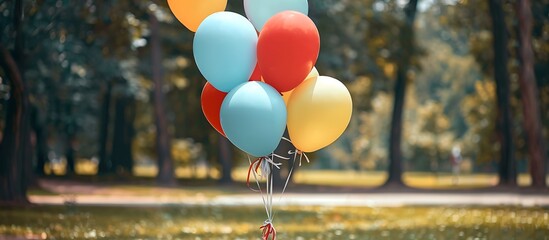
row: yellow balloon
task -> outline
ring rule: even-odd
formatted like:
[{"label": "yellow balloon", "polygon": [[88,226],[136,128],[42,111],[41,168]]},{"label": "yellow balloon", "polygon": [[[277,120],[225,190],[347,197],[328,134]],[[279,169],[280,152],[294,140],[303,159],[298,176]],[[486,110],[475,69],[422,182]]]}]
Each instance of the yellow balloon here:
[{"label": "yellow balloon", "polygon": [[[319,75],[319,73],[315,66],[304,80],[305,81],[312,79],[316,79]],[[290,90],[290,91],[282,93],[282,97],[286,105],[288,105],[288,102],[293,91],[294,90]]]},{"label": "yellow balloon", "polygon": [[206,17],[216,12],[224,11],[227,4],[227,0],[168,0],[168,4],[171,10],[178,20],[191,31],[195,33],[198,27]]},{"label": "yellow balloon", "polygon": [[351,96],[347,88],[338,80],[331,77],[321,76],[314,79],[305,81],[292,91],[287,107],[288,115],[287,125],[290,138],[294,146],[298,149],[304,152],[312,152],[327,146],[335,141],[345,130],[349,124],[352,113],[352,101]]}]

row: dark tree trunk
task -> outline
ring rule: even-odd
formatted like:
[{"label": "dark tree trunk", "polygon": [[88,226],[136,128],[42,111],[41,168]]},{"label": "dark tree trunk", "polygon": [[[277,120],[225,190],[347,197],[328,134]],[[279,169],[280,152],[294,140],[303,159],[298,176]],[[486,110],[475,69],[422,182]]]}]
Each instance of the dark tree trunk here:
[{"label": "dark tree trunk", "polygon": [[0,43],[0,63],[6,74],[10,82],[10,98],[7,102],[7,114],[2,141],[0,144],[0,156],[3,156],[0,160],[0,202],[19,203],[27,203],[26,190],[27,187],[25,179],[25,163],[22,152],[25,151],[25,139],[24,125],[27,121],[25,120],[28,103],[24,98],[25,85],[22,79],[16,63],[6,48]]},{"label": "dark tree trunk", "polygon": [[35,151],[36,163],[34,167],[34,174],[37,176],[41,176],[45,175],[44,169],[45,165],[48,160],[47,151],[46,134],[43,121],[40,118],[40,110],[36,106],[32,106],[31,121],[31,126],[35,133],[36,140]]},{"label": "dark tree trunk", "polygon": [[75,154],[76,132],[76,125],[75,121],[72,116],[73,114],[73,108],[72,103],[68,102],[65,106],[65,111],[70,117],[68,121],[69,122],[65,122],[65,147],[66,169],[66,175],[73,175],[75,172]]},{"label": "dark tree trunk", "polygon": [[532,186],[537,187],[546,187],[545,167],[546,155],[541,123],[540,109],[538,99],[538,91],[536,79],[533,68],[534,62],[534,56],[532,48],[532,16],[530,0],[517,0],[516,5],[516,14],[518,18],[518,40],[519,38],[518,54],[520,62],[519,75],[519,80],[524,118],[524,127],[527,137],[528,156],[530,164],[530,172],[532,180]]},{"label": "dark tree trunk", "polygon": [[10,98],[7,104],[7,113],[2,141],[0,144],[0,177],[0,202],[24,204],[29,203],[26,195],[27,183],[26,179],[30,178],[30,156],[29,152],[30,142],[30,123],[28,109],[29,104],[25,81],[23,79],[21,69],[24,58],[23,47],[23,33],[22,29],[23,15],[23,4],[22,0],[16,0],[14,9],[15,49],[13,57],[5,47],[0,43],[0,65],[4,70],[10,82]]},{"label": "dark tree trunk", "polygon": [[71,132],[67,134],[66,144],[65,148],[66,166],[66,175],[74,175],[75,173],[75,162],[76,164],[75,157],[76,159],[75,152],[75,145],[76,139],[75,134]]},{"label": "dark tree trunk", "polygon": [[232,174],[231,176],[232,171],[233,161],[233,150],[230,143],[228,139],[220,135],[218,139],[219,151],[219,161],[221,165],[221,174],[220,183],[225,184],[231,184],[233,183]]},{"label": "dark tree trunk", "polygon": [[133,103],[129,97],[120,97],[116,99],[115,109],[114,132],[113,140],[111,160],[118,174],[131,175],[133,170],[132,143],[134,131],[133,126],[134,115],[132,107]]},{"label": "dark tree trunk", "polygon": [[175,185],[174,165],[171,157],[170,144],[170,138],[168,130],[164,100],[165,97],[163,91],[163,75],[161,62],[162,60],[162,50],[159,29],[159,23],[154,13],[150,13],[151,43],[152,67],[154,86],[154,115],[157,135],[156,139],[158,163],[158,174],[157,178],[160,185]]},{"label": "dark tree trunk", "polygon": [[113,166],[111,160],[109,157],[110,150],[108,142],[109,132],[110,112],[110,108],[112,96],[112,81],[109,81],[106,86],[102,102],[102,111],[100,116],[99,143],[99,151],[98,155],[99,159],[98,172],[99,175],[105,175],[113,173]]},{"label": "dark tree trunk", "polygon": [[123,137],[124,135],[123,143],[124,141],[124,146],[122,146],[122,152],[121,156],[123,161],[121,163],[121,167],[126,170],[129,175],[133,175],[133,168],[134,164],[133,163],[134,161],[132,152],[133,148],[133,141],[135,134],[134,122],[136,114],[136,108],[134,99],[129,97],[125,101],[125,106],[124,117],[125,121],[124,132]]},{"label": "dark tree trunk", "polygon": [[410,0],[405,8],[406,19],[401,32],[400,40],[401,58],[397,65],[397,70],[395,88],[394,101],[391,124],[389,147],[389,161],[388,178],[384,185],[387,186],[405,186],[402,179],[403,169],[402,155],[401,151],[403,111],[405,103],[405,97],[407,86],[407,73],[411,63],[412,54],[414,53],[414,32],[413,28],[417,7],[417,0]]},{"label": "dark tree trunk", "polygon": [[493,35],[494,67],[494,74],[496,85],[496,90],[498,110],[497,131],[500,144],[500,150],[499,185],[506,186],[516,186],[516,170],[514,158],[514,147],[512,137],[512,121],[510,103],[510,82],[507,64],[508,57],[507,50],[507,34],[502,2],[501,0],[489,0],[490,13],[492,21]]}]

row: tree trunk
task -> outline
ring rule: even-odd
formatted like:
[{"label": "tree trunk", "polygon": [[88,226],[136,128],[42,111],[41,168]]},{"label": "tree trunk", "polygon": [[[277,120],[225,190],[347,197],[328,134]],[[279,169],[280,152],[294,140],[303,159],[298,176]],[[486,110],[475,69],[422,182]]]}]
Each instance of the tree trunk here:
[{"label": "tree trunk", "polygon": [[163,75],[161,61],[162,63],[162,51],[159,30],[159,23],[153,11],[150,15],[151,41],[152,71],[154,85],[154,114],[157,138],[156,139],[158,163],[158,174],[157,179],[160,185],[175,185],[174,165],[171,157],[170,144],[170,138],[168,130],[164,100],[165,97],[163,93]]},{"label": "tree trunk", "polygon": [[388,186],[392,185],[397,186],[404,186],[402,178],[403,171],[401,147],[402,137],[403,111],[405,103],[405,97],[407,86],[407,73],[409,68],[414,47],[414,32],[413,28],[417,7],[417,0],[410,0],[406,6],[405,9],[406,20],[403,26],[400,38],[400,45],[401,58],[397,65],[397,70],[395,88],[394,101],[391,124],[389,147],[389,161],[388,178],[383,186]]},{"label": "tree trunk", "polygon": [[23,4],[22,0],[16,0],[14,9],[15,49],[13,57],[5,47],[0,43],[0,65],[4,70],[10,82],[10,98],[7,104],[7,113],[2,141],[0,144],[0,172],[0,202],[5,202],[23,204],[29,203],[26,195],[27,185],[26,179],[30,178],[30,156],[29,152],[30,142],[30,124],[28,110],[29,101],[25,82],[23,79],[21,70],[24,58],[23,47],[23,33],[22,28],[23,16]]},{"label": "tree trunk", "polygon": [[517,0],[516,5],[516,14],[518,18],[518,40],[519,38],[518,54],[520,62],[519,75],[519,80],[524,118],[524,127],[527,137],[527,143],[530,172],[533,187],[546,187],[545,167],[546,155],[541,123],[540,109],[538,99],[538,91],[536,79],[533,68],[534,62],[534,56],[532,48],[532,17],[530,0]]},{"label": "tree trunk", "polygon": [[10,98],[7,105],[7,114],[2,141],[0,144],[0,156],[3,156],[0,160],[0,202],[17,203],[27,203],[26,190],[27,185],[24,178],[25,174],[25,164],[24,159],[22,159],[25,141],[24,125],[27,121],[25,120],[28,103],[24,98],[25,85],[22,79],[16,63],[6,48],[0,42],[0,63],[5,71],[10,83]]},{"label": "tree trunk", "polygon": [[131,148],[133,137],[133,119],[134,121],[131,98],[122,96],[124,97],[118,97],[115,104],[115,110],[114,131],[111,160],[115,169],[118,174],[128,175],[132,174],[133,167],[132,146]]},{"label": "tree trunk", "polygon": [[123,143],[124,141],[124,146],[122,146],[122,155],[121,153],[122,159],[121,166],[129,175],[133,174],[134,159],[133,158],[133,141],[135,134],[134,122],[136,114],[136,108],[135,101],[132,97],[125,98],[125,109],[124,113],[125,125],[124,132],[123,137],[124,135]]},{"label": "tree trunk", "polygon": [[99,159],[98,172],[99,175],[105,175],[113,173],[113,168],[111,160],[109,157],[110,149],[108,144],[110,115],[110,108],[112,96],[112,81],[108,81],[102,102],[102,111],[100,116],[99,143],[99,151],[98,155]]},{"label": "tree trunk", "polygon": [[[76,131],[76,125],[75,121],[72,116],[67,123],[65,121],[65,132],[66,136],[65,141],[65,150],[66,166],[66,170],[65,174],[69,176],[75,174],[75,153]],[[73,115],[73,108],[72,103],[68,102],[65,106],[65,110],[68,115],[71,116]]]},{"label": "tree trunk", "polygon": [[232,184],[233,182],[232,176],[233,156],[233,150],[230,143],[228,139],[220,135],[218,139],[219,151],[219,161],[221,165],[221,177],[219,181],[222,184]]},{"label": "tree trunk", "polygon": [[501,0],[490,0],[489,4],[493,30],[494,71],[494,76],[496,84],[496,90],[498,109],[497,131],[500,144],[500,150],[499,185],[504,186],[516,186],[516,170],[514,158],[514,147],[512,137],[512,121],[510,103],[510,82],[507,64],[508,60],[507,47],[507,34],[502,2]]},{"label": "tree trunk", "polygon": [[66,167],[66,172],[65,174],[69,176],[75,174],[75,164],[76,162],[75,157],[76,159],[75,152],[75,148],[76,138],[74,133],[72,132],[71,132],[67,134],[67,136],[65,149]]},{"label": "tree trunk", "polygon": [[43,121],[40,118],[40,110],[36,106],[32,106],[31,117],[31,124],[33,131],[34,129],[36,139],[35,150],[36,163],[34,169],[34,175],[41,176],[45,175],[44,169],[45,165],[48,160],[47,151],[46,135]]}]

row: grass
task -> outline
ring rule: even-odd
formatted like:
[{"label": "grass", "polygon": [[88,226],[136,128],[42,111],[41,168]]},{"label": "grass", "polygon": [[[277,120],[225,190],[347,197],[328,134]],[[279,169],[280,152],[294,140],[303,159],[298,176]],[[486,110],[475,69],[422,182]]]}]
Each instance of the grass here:
[{"label": "grass", "polygon": [[[370,187],[376,187],[382,185],[387,177],[387,173],[376,171],[366,172],[327,170],[305,170],[301,169],[293,176],[294,182],[302,184],[337,186]],[[403,174],[403,179],[407,185],[420,188],[445,189],[443,188],[452,189],[479,188],[493,186],[497,184],[499,177],[495,174],[463,174],[458,177],[457,183],[454,182],[454,176],[449,173],[444,173],[436,174],[424,172],[407,172]],[[233,178],[240,181],[245,181],[247,168],[236,168],[233,172]],[[523,186],[530,185],[530,179],[528,174],[521,174],[518,178],[518,185]]]},{"label": "grass", "polygon": [[[362,208],[290,207],[279,208],[276,214],[275,221],[279,239],[442,239],[549,239],[549,209],[537,208],[494,207],[437,207]],[[51,207],[42,206],[24,208],[16,207],[0,209],[0,239],[4,236],[21,236],[30,239],[193,239],[259,239],[260,235],[259,227],[265,219],[264,211],[260,208],[252,207],[175,207],[149,208],[93,207],[62,206]]]}]

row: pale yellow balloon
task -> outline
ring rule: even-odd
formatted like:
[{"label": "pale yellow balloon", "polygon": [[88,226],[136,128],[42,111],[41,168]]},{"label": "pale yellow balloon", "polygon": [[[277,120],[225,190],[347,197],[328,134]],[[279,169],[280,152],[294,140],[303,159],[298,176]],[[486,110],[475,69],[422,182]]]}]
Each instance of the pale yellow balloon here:
[{"label": "pale yellow balloon", "polygon": [[224,11],[227,4],[227,0],[168,0],[168,4],[171,10],[178,20],[192,32],[196,32],[199,26],[205,18],[214,13]]},{"label": "pale yellow balloon", "polygon": [[311,79],[304,82],[294,89],[290,97],[287,108],[288,114],[287,126],[290,138],[294,146],[298,149],[304,152],[312,152],[320,149],[334,142],[346,129],[350,121],[352,113],[352,101],[351,96],[347,88],[338,80],[331,77],[324,76],[320,76],[315,79]]},{"label": "pale yellow balloon", "polygon": [[[319,75],[319,73],[315,66],[313,68],[306,78],[305,78],[304,82],[311,79],[316,79]],[[293,91],[294,90],[291,90],[287,92],[283,92],[282,95],[284,101],[287,106],[288,104],[288,102],[291,95]]]}]

